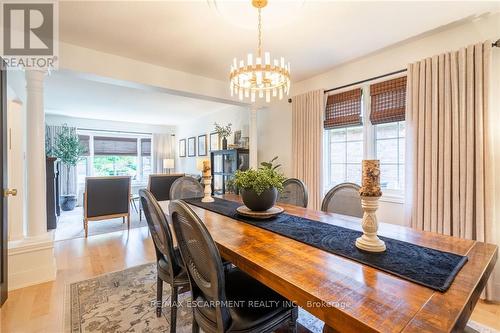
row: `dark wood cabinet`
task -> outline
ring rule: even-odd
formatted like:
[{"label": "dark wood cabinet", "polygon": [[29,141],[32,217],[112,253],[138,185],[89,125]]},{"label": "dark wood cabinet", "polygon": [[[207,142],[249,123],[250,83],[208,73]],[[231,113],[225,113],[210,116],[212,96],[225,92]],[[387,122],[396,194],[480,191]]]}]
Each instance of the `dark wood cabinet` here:
[{"label": "dark wood cabinet", "polygon": [[46,157],[46,199],[47,221],[47,229],[55,229],[57,226],[57,210],[56,206],[58,199],[57,201],[56,195],[58,192],[56,184],[59,183],[56,181],[58,174],[57,164],[57,159],[53,157]]},{"label": "dark wood cabinet", "polygon": [[223,194],[227,192],[227,181],[233,177],[236,170],[248,170],[249,166],[249,149],[236,148],[238,149],[230,149],[214,151],[211,152],[212,183],[212,194]]}]

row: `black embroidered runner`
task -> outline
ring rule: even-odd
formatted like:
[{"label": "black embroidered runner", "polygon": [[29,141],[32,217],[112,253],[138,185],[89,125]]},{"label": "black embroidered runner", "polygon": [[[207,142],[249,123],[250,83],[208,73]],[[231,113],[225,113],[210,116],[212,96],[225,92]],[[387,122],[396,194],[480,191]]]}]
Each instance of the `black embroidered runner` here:
[{"label": "black embroidered runner", "polygon": [[269,220],[259,220],[241,216],[235,210],[241,203],[216,198],[214,203],[202,203],[200,199],[185,199],[187,203],[200,207],[267,230],[337,255],[345,257],[408,280],[442,292],[446,291],[453,281],[456,275],[467,261],[468,257],[433,249],[385,237],[379,237],[385,242],[387,249],[384,253],[371,253],[359,250],[355,245],[355,240],[361,235],[360,231],[350,229],[283,213],[277,217]]}]

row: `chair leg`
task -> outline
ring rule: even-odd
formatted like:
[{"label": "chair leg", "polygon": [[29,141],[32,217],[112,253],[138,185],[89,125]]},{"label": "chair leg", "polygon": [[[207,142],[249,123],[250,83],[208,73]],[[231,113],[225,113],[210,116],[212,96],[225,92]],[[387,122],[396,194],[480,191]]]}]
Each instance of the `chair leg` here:
[{"label": "chair leg", "polygon": [[194,314],[193,312],[192,327],[192,333],[199,333],[199,327],[195,319],[194,318]]},{"label": "chair leg", "polygon": [[130,229],[130,214],[128,214],[127,217],[127,227],[129,231]]},{"label": "chair leg", "polygon": [[163,286],[163,282],[159,276],[157,276],[157,290],[156,309],[156,316],[159,317],[161,316],[162,310],[162,302]]},{"label": "chair leg", "polygon": [[291,316],[289,324],[288,331],[291,333],[296,333],[297,331],[297,323],[298,313],[298,309],[299,308],[295,307],[291,310]]},{"label": "chair leg", "polygon": [[171,290],[172,290],[171,294],[170,307],[171,314],[170,327],[170,331],[171,333],[175,333],[176,331],[176,322],[177,308],[178,292],[177,287],[173,287],[173,285],[171,285]]},{"label": "chair leg", "polygon": [[125,222],[125,216],[123,216],[122,219],[122,224],[126,223]]},{"label": "chair leg", "polygon": [[88,236],[88,220],[86,219],[84,219],[84,223],[85,237],[86,239]]}]

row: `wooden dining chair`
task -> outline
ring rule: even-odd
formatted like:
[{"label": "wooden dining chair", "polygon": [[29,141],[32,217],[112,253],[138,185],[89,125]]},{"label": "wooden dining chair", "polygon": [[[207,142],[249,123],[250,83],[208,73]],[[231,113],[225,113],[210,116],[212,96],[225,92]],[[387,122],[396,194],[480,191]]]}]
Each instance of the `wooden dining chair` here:
[{"label": "wooden dining chair", "polygon": [[308,194],[307,189],[305,185],[301,180],[294,178],[290,178],[285,180],[283,184],[283,191],[280,193],[277,201],[283,203],[289,204],[306,208],[308,204]]},{"label": "wooden dining chair", "polygon": [[[193,332],[198,332],[200,327],[204,332],[253,332],[257,333],[274,331],[281,326],[288,325],[289,331],[296,332],[296,321],[298,314],[297,308],[293,306],[288,306],[289,302],[283,297],[237,268],[224,270],[220,254],[214,241],[202,221],[184,201],[176,200],[170,203],[169,208],[174,230],[182,257],[186,266],[191,288],[193,304]],[[250,302],[257,304],[265,304],[265,306],[248,306]],[[203,304],[225,304],[222,306],[207,306]],[[243,303],[247,306],[237,306]]]},{"label": "wooden dining chair", "polygon": [[122,218],[123,222],[127,221],[128,230],[130,227],[130,206],[131,180],[131,176],[110,176],[108,177],[86,177],[85,183],[84,204],[84,217],[83,221],[85,232],[85,237],[88,237],[88,222],[93,221]]},{"label": "wooden dining chair", "polygon": [[204,195],[204,189],[198,180],[193,177],[188,176],[184,176],[179,178],[174,181],[170,189],[170,200],[182,199],[195,198],[202,198]]},{"label": "wooden dining chair", "polygon": [[363,210],[361,204],[361,200],[359,192],[360,186],[354,183],[341,183],[332,188],[325,196],[322,203],[321,208],[322,211],[362,218],[363,216]]},{"label": "wooden dining chair", "polygon": [[188,290],[189,286],[189,280],[178,248],[174,247],[173,238],[165,215],[152,193],[145,189],[141,189],[139,192],[143,209],[152,238],[156,253],[157,273],[157,288],[156,311],[157,318],[161,316],[162,306],[163,282],[168,283],[171,287],[170,310],[170,332],[176,332],[176,326],[177,304],[179,290],[185,289]]}]

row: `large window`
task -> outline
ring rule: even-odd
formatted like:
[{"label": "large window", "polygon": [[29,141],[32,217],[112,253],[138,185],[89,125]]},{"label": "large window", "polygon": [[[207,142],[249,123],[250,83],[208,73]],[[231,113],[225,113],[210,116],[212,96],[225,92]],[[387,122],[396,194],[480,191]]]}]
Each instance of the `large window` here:
[{"label": "large window", "polygon": [[404,190],[404,176],[405,146],[405,121],[395,122],[375,125],[375,140],[376,158],[380,160],[381,174],[381,185],[382,189],[386,189],[400,191]]},{"label": "large window", "polygon": [[403,77],[371,85],[367,85],[357,89],[341,92],[328,97],[325,115],[325,153],[324,188],[325,192],[339,183],[350,182],[361,184],[361,160],[366,159],[379,159],[381,166],[381,187],[385,196],[402,197],[404,189],[405,137],[405,123],[404,119],[406,78]]},{"label": "large window", "polygon": [[355,126],[357,127],[338,128],[327,131],[329,139],[328,137],[330,155],[329,162],[329,186],[334,186],[343,182],[349,182],[360,183],[361,173],[361,162],[363,158],[363,126]]},{"label": "large window", "polygon": [[139,135],[131,133],[119,133],[121,134],[87,131],[79,131],[80,142],[87,147],[88,152],[86,156],[79,161],[77,168],[78,183],[84,183],[86,176],[119,176],[124,175],[131,176],[133,182],[145,182],[151,172],[151,136],[147,135]]}]

